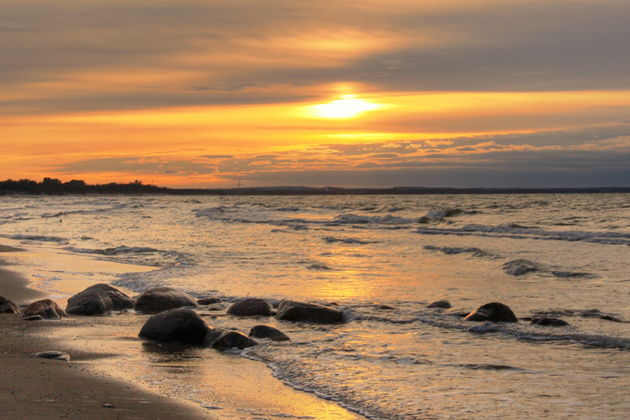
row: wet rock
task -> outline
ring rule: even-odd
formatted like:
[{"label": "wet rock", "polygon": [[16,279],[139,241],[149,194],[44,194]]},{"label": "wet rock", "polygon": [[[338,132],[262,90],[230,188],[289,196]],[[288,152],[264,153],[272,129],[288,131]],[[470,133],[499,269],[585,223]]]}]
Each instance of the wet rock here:
[{"label": "wet rock", "polygon": [[205,339],[205,344],[219,350],[228,350],[232,348],[244,349],[245,348],[254,346],[258,344],[258,342],[248,337],[239,331],[215,329],[210,329]]},{"label": "wet rock", "polygon": [[215,297],[204,297],[198,299],[197,302],[200,305],[208,305],[220,303],[223,301],[219,298]]},{"label": "wet rock", "polygon": [[191,296],[187,294],[168,287],[159,287],[146,291],[136,298],[135,310],[140,312],[149,313],[156,313],[185,306],[198,307],[197,301]]},{"label": "wet rock", "polygon": [[67,352],[55,351],[43,351],[45,352],[40,352],[35,354],[36,357],[60,361],[70,361],[70,354],[66,353]]},{"label": "wet rock", "polygon": [[535,325],[548,326],[566,326],[570,325],[565,321],[557,318],[549,318],[546,317],[542,318],[532,318],[530,322]]},{"label": "wet rock", "polygon": [[66,309],[67,313],[75,315],[89,315],[87,316],[102,315],[111,312],[113,308],[113,303],[110,297],[105,293],[97,289],[88,290],[89,288],[68,299],[68,303]]},{"label": "wet rock", "polygon": [[516,260],[510,261],[503,264],[502,268],[507,274],[515,276],[520,276],[532,272],[541,271],[542,267],[538,264],[529,260],[523,259],[518,259]]},{"label": "wet rock", "polygon": [[452,306],[448,300],[440,300],[433,302],[428,305],[427,304],[427,308],[437,308],[448,309],[452,307]]},{"label": "wet rock", "polygon": [[377,309],[382,310],[394,310],[395,308],[391,306],[387,305],[381,305],[377,306]]},{"label": "wet rock", "polygon": [[59,307],[55,302],[50,299],[43,299],[34,302],[27,306],[22,315],[23,319],[33,320],[34,317],[40,316],[44,319],[61,319],[62,317],[67,316],[64,310]]},{"label": "wet rock", "polygon": [[203,344],[209,328],[205,321],[198,316],[194,311],[186,309],[177,308],[157,314],[151,317],[144,325],[139,333],[139,337],[146,339],[163,342],[178,342],[199,345]]},{"label": "wet rock", "polygon": [[481,306],[477,309],[466,316],[465,319],[468,321],[487,322],[485,321],[496,322],[518,322],[516,317],[512,310],[508,306],[498,302],[493,302]]},{"label": "wet rock", "polygon": [[109,297],[112,302],[112,309],[116,311],[121,311],[127,309],[132,309],[135,304],[134,300],[130,297],[116,288],[104,283],[101,283],[90,286],[81,293],[88,292],[94,292],[103,294]]},{"label": "wet rock", "polygon": [[276,315],[276,319],[298,322],[306,322],[328,324],[340,323],[344,321],[343,312],[338,309],[315,304],[285,300],[280,303]]},{"label": "wet rock", "polygon": [[257,298],[245,298],[237,301],[230,306],[227,311],[228,314],[238,316],[271,316],[271,305],[263,299]]},{"label": "wet rock", "polygon": [[281,331],[273,327],[265,325],[256,325],[250,330],[249,335],[250,337],[261,338],[268,338],[274,341],[286,341],[291,339]]},{"label": "wet rock", "polygon": [[19,309],[12,301],[1,296],[0,297],[0,313],[8,313],[12,314],[19,313]]}]

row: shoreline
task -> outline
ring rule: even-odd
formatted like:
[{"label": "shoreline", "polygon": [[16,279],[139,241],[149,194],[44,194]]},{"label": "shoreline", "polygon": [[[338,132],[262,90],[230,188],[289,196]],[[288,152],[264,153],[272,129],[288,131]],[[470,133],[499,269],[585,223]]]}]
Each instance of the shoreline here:
[{"label": "shoreline", "polygon": [[[271,370],[261,362],[204,348],[181,349],[174,351],[139,339],[136,334],[149,316],[127,313],[96,317],[71,317],[56,321],[23,321],[15,314],[0,314],[0,333],[4,338],[0,343],[0,368],[4,374],[0,390],[0,398],[5,414],[15,418],[96,418],[110,419],[126,418],[225,419],[268,417],[342,419],[359,419],[363,417],[315,395],[290,388],[272,375]],[[12,300],[18,305],[46,297],[46,293],[29,287],[29,281],[17,272],[3,268],[2,252],[30,252],[0,245],[0,295]],[[36,358],[34,353],[50,350],[61,351],[71,354],[70,363]],[[184,396],[178,388],[192,388]],[[54,298],[64,309],[66,303]],[[171,381],[178,383],[169,387]]]},{"label": "shoreline", "polygon": [[[171,418],[182,419],[211,418],[204,410],[190,403],[164,399],[118,380],[90,376],[81,364],[52,361],[35,357],[33,353],[54,349],[73,353],[74,358],[85,362],[101,357],[98,353],[83,353],[42,334],[43,329],[49,334],[57,329],[63,321],[43,321],[35,322],[23,321],[13,314],[0,314],[0,333],[3,338],[0,342],[0,369],[3,373],[3,380],[0,384],[0,403],[3,408],[3,416],[14,418],[97,418],[108,419],[131,418]],[[29,288],[27,279],[15,272],[0,266],[0,295],[12,300],[18,304],[44,297],[44,292]],[[16,248],[0,245],[0,253],[24,251]]]}]

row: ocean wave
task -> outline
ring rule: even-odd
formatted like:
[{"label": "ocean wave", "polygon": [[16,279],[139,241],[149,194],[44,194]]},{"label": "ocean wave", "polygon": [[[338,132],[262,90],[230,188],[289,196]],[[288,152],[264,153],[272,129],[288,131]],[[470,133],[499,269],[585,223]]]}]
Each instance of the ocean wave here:
[{"label": "ocean wave", "polygon": [[449,255],[466,254],[470,254],[475,257],[486,257],[492,255],[485,251],[478,248],[472,247],[441,247],[428,245],[423,248],[425,249],[439,251],[445,254]]},{"label": "ocean wave", "polygon": [[11,235],[7,238],[18,240],[24,240],[42,242],[54,242],[62,244],[67,244],[68,240],[65,238],[55,236],[35,235],[31,235],[18,234],[14,235]]},{"label": "ocean wave", "polygon": [[137,247],[122,245],[121,246],[99,249],[68,247],[64,248],[65,250],[76,253],[86,254],[101,255],[107,257],[119,257],[123,261],[135,264],[154,266],[165,266],[185,264],[193,264],[193,258],[188,254],[176,251],[169,251],[161,250],[149,247]]},{"label": "ocean wave", "polygon": [[350,213],[346,214],[337,215],[334,219],[334,223],[345,224],[408,224],[415,223],[415,221],[410,219],[399,217],[389,214],[382,216],[371,216],[359,215]]},{"label": "ocean wave", "polygon": [[323,238],[324,241],[328,243],[334,243],[355,244],[369,244],[376,243],[376,241],[372,241],[353,238],[340,238],[328,236]]},{"label": "ocean wave", "polygon": [[416,232],[420,234],[437,235],[476,236],[508,238],[513,239],[556,240],[578,242],[586,242],[616,245],[630,245],[630,233],[620,232],[565,231],[553,231],[536,228],[525,227],[513,224],[489,225],[470,224],[460,228],[436,228],[424,227],[418,228]]}]

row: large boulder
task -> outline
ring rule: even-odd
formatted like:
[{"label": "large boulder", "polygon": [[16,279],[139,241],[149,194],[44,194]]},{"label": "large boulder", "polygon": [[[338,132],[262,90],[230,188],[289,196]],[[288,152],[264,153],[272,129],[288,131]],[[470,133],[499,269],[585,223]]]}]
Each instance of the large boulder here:
[{"label": "large boulder", "polygon": [[244,298],[237,301],[230,306],[227,311],[228,314],[238,316],[271,316],[271,305],[263,299],[257,298]]},{"label": "large boulder", "polygon": [[149,313],[156,313],[172,309],[186,306],[197,307],[199,306],[194,298],[187,294],[168,287],[159,287],[146,291],[136,298],[135,310],[140,312]]},{"label": "large boulder", "polygon": [[252,327],[249,333],[249,337],[262,338],[268,338],[274,341],[286,341],[291,339],[281,331],[273,327],[265,325],[257,325]]},{"label": "large boulder", "polygon": [[79,315],[99,315],[107,313],[113,310],[121,310],[133,308],[134,302],[130,297],[113,287],[103,283],[99,283],[89,287],[68,299],[68,304],[66,310],[69,313]]},{"label": "large boulder", "polygon": [[493,302],[481,306],[477,309],[466,316],[464,320],[471,321],[484,322],[488,321],[493,322],[509,322],[511,323],[518,322],[516,317],[512,310],[508,306],[498,302]]},{"label": "large boulder", "polygon": [[228,350],[232,348],[245,349],[243,348],[255,346],[258,342],[248,337],[239,331],[216,329],[211,329],[206,336],[205,344],[219,350]]},{"label": "large boulder", "polygon": [[328,324],[340,323],[344,321],[343,313],[341,310],[316,304],[285,300],[280,303],[275,317],[280,320],[284,320],[296,322],[304,322]]},{"label": "large boulder", "polygon": [[27,306],[27,308],[23,310],[22,317],[24,319],[60,319],[65,316],[67,316],[65,312],[55,302],[50,299],[43,299],[34,302]]},{"label": "large boulder", "polygon": [[178,342],[197,345],[202,345],[209,330],[209,326],[194,311],[187,309],[176,308],[158,314],[151,317],[144,325],[139,333],[139,337],[146,339],[163,342]]},{"label": "large boulder", "polygon": [[1,296],[0,297],[0,313],[10,313],[12,314],[19,313],[19,308],[12,301]]}]

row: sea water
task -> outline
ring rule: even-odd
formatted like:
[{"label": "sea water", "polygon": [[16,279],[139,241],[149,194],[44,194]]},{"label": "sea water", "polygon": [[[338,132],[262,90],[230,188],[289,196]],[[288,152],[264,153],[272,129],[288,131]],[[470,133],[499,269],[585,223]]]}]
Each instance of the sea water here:
[{"label": "sea water", "polygon": [[[112,196],[4,197],[0,200],[0,239],[54,256],[30,263],[31,281],[60,299],[65,298],[55,283],[76,275],[71,265],[58,263],[75,254],[95,261],[94,270],[84,277],[85,287],[101,280],[138,292],[157,286],[171,286],[198,296],[218,296],[228,303],[244,296],[262,297],[273,303],[286,298],[337,306],[344,311],[347,323],[328,326],[266,321],[291,335],[290,343],[264,343],[233,355],[263,362],[288,386],[311,392],[373,419],[456,418],[626,418],[630,413],[630,272],[630,194],[529,194],[525,195],[273,196]],[[484,325],[463,320],[460,315],[495,300],[510,306],[520,319],[545,315],[566,320],[568,327],[533,326],[525,319],[516,324]],[[219,316],[213,324],[247,329],[253,321]],[[104,271],[97,263],[100,259],[147,269]],[[454,307],[449,310],[427,308],[429,302],[447,298]]]}]

